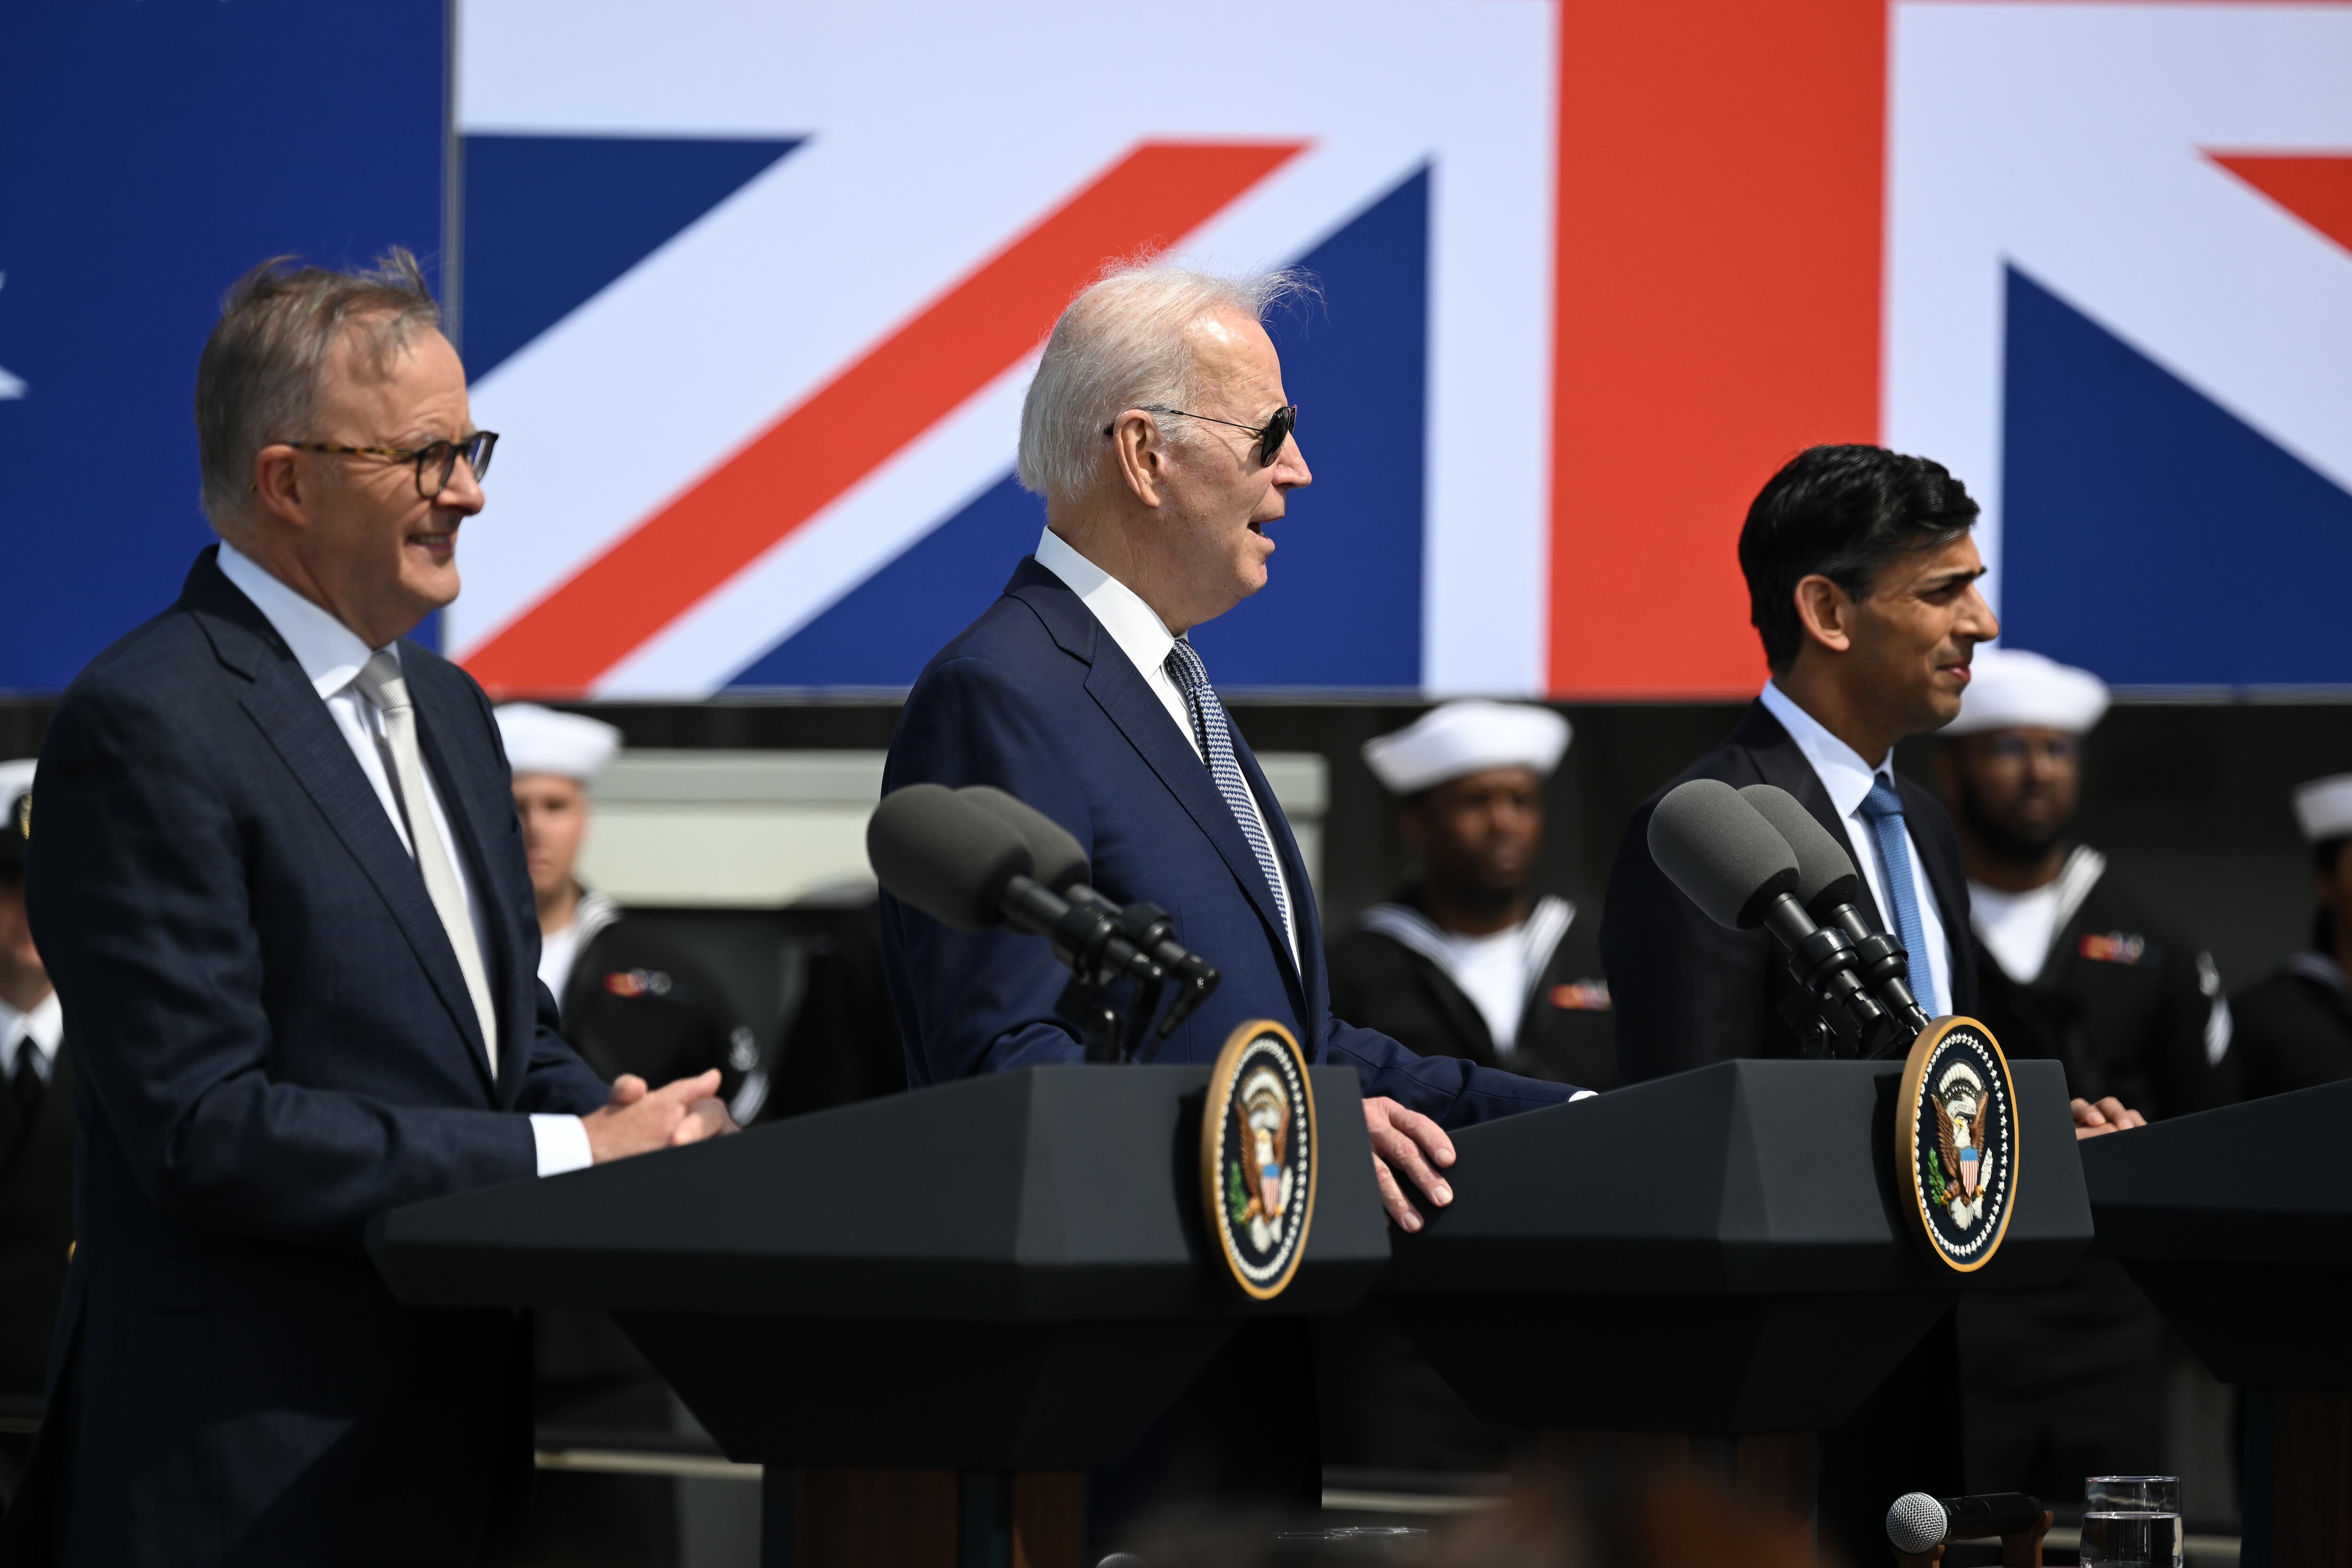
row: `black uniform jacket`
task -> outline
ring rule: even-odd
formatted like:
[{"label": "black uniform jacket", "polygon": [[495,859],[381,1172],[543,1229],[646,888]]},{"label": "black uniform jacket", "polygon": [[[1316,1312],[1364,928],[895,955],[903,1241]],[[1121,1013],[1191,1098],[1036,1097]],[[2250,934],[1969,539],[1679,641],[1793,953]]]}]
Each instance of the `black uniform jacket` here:
[{"label": "black uniform jacket", "polygon": [[746,1080],[762,1070],[755,1032],[739,1018],[708,967],[644,922],[623,915],[594,934],[577,955],[561,1000],[563,1036],[598,1074],[608,1080],[634,1072],[654,1086],[717,1068],[723,1074],[719,1094],[747,1124],[758,1112],[764,1077],[747,1100]]},{"label": "black uniform jacket", "polygon": [[[1511,1052],[1498,1051],[1485,1016],[1436,961],[1386,932],[1359,925],[1332,947],[1329,956],[1333,1014],[1362,1028],[1387,1034],[1420,1055],[1462,1056],[1483,1065],[1598,1090],[1615,1087],[1617,1073],[1610,997],[1600,959],[1597,920],[1568,904],[1569,921],[1529,991]],[[1416,889],[1407,888],[1393,902],[1416,914],[1424,914]]]},{"label": "black uniform jacket", "polygon": [[[38,1398],[42,1392],[72,1243],[72,1174],[74,1120],[70,1043],[59,1045],[48,1083],[29,1121],[20,1115],[14,1096],[0,1089],[0,1397],[15,1401]],[[18,1049],[37,1049],[28,1039]]]},{"label": "black uniform jacket", "polygon": [[[1800,1055],[1800,1038],[1779,1009],[1794,985],[1782,955],[1767,932],[1729,930],[1716,924],[1668,881],[1651,858],[1646,839],[1651,815],[1667,790],[1691,779],[1713,778],[1738,787],[1768,782],[1793,794],[1843,846],[1851,841],[1811,765],[1782,726],[1759,702],[1751,706],[1729,737],[1643,803],[1626,827],[1613,868],[1599,938],[1613,1005],[1621,1081],[1633,1082],[1728,1059]],[[1948,814],[1929,790],[1897,775],[1909,832],[1924,864],[1952,953],[1952,1010],[1971,1017],[1977,1001],[1977,964],[1969,932],[1967,890],[1958,839]],[[1882,930],[1893,925],[1876,908],[1865,881],[1860,904]]]},{"label": "black uniform jacket", "polygon": [[2244,1091],[2249,1097],[2290,1092],[2352,1077],[2352,1003],[2344,972],[2327,955],[2308,949],[2294,955],[2283,968],[2232,998]]},{"label": "black uniform jacket", "polygon": [[2153,1119],[2186,1114],[2234,1102],[2239,1096],[2238,1056],[2231,1049],[2233,1017],[2210,955],[2166,914],[2102,865],[2095,852],[2077,848],[2061,877],[2085,875],[2094,880],[2056,933],[2042,970],[2030,985],[2013,980],[1979,942],[1979,1018],[2011,1057],[2052,1057],[2064,1063],[2071,1094],[2092,1100],[2112,1095]]}]

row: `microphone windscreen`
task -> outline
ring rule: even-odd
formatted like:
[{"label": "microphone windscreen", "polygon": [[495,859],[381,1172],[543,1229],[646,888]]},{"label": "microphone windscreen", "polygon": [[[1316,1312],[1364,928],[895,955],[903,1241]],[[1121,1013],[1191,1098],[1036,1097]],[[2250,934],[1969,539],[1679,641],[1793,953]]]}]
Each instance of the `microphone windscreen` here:
[{"label": "microphone windscreen", "polygon": [[1861,880],[1847,849],[1791,794],[1775,786],[1757,783],[1738,791],[1779,832],[1795,854],[1800,875],[1794,895],[1819,921],[1832,908],[1859,902]]},{"label": "microphone windscreen", "polygon": [[974,785],[954,791],[959,798],[977,807],[1014,831],[1024,841],[1033,862],[1029,875],[1059,894],[1075,884],[1090,882],[1090,858],[1073,835],[1050,818],[1005,791],[989,785]]},{"label": "microphone windscreen", "polygon": [[1925,1555],[1945,1541],[1948,1526],[1947,1515],[1940,1501],[1927,1493],[1913,1492],[1899,1497],[1890,1507],[1885,1526],[1889,1542],[1898,1552],[1910,1555]]},{"label": "microphone windscreen", "polygon": [[905,903],[958,930],[979,931],[1001,923],[1001,901],[1008,881],[1031,870],[1031,856],[1019,833],[984,810],[940,784],[921,783],[907,786],[883,798],[869,822],[866,837],[869,862],[882,888]]},{"label": "microphone windscreen", "polygon": [[1717,924],[1735,928],[1753,927],[1770,896],[1794,889],[1798,876],[1796,858],[1787,843],[1736,789],[1718,779],[1693,779],[1671,790],[1654,811],[1646,837],[1653,859],[1672,882]]}]

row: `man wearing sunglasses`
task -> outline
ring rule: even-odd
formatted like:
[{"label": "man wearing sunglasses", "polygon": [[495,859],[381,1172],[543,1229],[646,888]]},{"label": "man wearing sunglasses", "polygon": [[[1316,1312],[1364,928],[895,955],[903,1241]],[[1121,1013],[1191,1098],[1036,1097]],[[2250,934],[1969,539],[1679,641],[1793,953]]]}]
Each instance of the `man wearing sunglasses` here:
[{"label": "man wearing sunglasses", "polygon": [[178,602],[100,655],[66,693],[47,735],[26,841],[29,915],[76,1038],[77,1233],[42,1432],[0,1540],[4,1562],[470,1563],[507,1482],[528,1476],[527,1343],[512,1313],[412,1311],[394,1301],[360,1248],[367,1219],[394,1207],[477,1186],[577,1168],[726,1129],[716,1071],[655,1090],[629,1077],[608,1089],[557,1036],[555,1005],[536,977],[541,937],[498,731],[481,689],[405,633],[457,596],[456,536],[478,511],[496,437],[471,423],[464,373],[412,257],[395,251],[367,275],[265,265],[236,286],[198,364],[195,396],[204,506],[221,540],[197,556]]},{"label": "man wearing sunglasses", "polygon": [[[1053,329],[1024,404],[1019,476],[1045,499],[1047,528],[994,603],[931,662],[911,691],[890,750],[884,793],[915,782],[998,786],[1061,823],[1091,854],[1093,884],[1119,902],[1148,900],[1168,910],[1181,936],[1223,971],[1223,985],[1160,1049],[1160,1061],[1211,1061],[1236,1026],[1260,1017],[1285,1023],[1314,1061],[1351,1067],[1359,1076],[1382,1193],[1399,1226],[1423,1226],[1416,1202],[1449,1203],[1447,1128],[1563,1102],[1578,1092],[1449,1058],[1419,1058],[1390,1038],[1334,1019],[1314,893],[1277,800],[1215,692],[1188,633],[1264,589],[1290,493],[1312,481],[1263,313],[1298,282],[1280,276],[1238,282],[1167,267],[1114,274],[1080,295]],[[960,933],[886,895],[881,907],[886,965],[913,1084],[1084,1058],[1079,1035],[1055,1008],[1069,978],[1043,941],[1005,932]],[[1183,1470],[1196,1438],[1226,1490],[1271,1490],[1314,1507],[1318,1483],[1303,1320],[1264,1320],[1244,1334],[1139,1451]],[[1105,1477],[1089,1494],[1106,1518],[1150,1483]]]}]

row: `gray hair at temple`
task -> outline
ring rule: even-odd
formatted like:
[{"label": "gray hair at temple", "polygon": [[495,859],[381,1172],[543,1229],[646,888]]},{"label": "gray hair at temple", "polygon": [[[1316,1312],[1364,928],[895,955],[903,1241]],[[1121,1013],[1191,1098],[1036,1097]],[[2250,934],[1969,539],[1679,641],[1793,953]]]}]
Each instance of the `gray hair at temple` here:
[{"label": "gray hair at temple", "polygon": [[247,273],[227,293],[222,313],[200,357],[194,398],[202,483],[200,503],[216,529],[226,533],[244,519],[254,457],[263,447],[278,442],[322,438],[315,424],[327,361],[346,329],[353,332],[365,368],[381,374],[421,329],[437,329],[441,317],[416,259],[407,249],[393,247],[372,268],[351,273],[296,265],[293,256],[274,257]]},{"label": "gray hair at temple", "polygon": [[[1129,266],[1112,270],[1076,297],[1056,321],[1024,402],[1017,472],[1024,487],[1051,500],[1075,500],[1096,484],[1106,452],[1103,429],[1123,410],[1150,405],[1189,406],[1199,392],[1193,348],[1185,331],[1196,319],[1224,308],[1261,321],[1276,304],[1318,293],[1312,275],[1293,268],[1233,278],[1167,266]],[[1197,434],[1180,422],[1161,428],[1172,444],[1196,439]]]}]

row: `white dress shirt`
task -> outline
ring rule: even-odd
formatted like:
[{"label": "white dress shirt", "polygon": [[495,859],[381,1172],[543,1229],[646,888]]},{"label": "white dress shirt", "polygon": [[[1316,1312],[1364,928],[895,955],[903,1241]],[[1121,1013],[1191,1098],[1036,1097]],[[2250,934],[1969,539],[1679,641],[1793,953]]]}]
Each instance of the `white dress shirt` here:
[{"label": "white dress shirt", "polygon": [[[1789,733],[1812,768],[1846,829],[1856,865],[1861,869],[1889,932],[1900,942],[1874,831],[1860,809],[1879,775],[1892,781],[1891,756],[1874,768],[1769,681],[1759,699]],[[1906,813],[1906,838],[1910,874],[1927,949],[1924,969],[1918,955],[1913,955],[1910,983],[1916,997],[1932,1019],[1951,1011],[1953,957],[1933,884],[1927,875]]]},{"label": "white dress shirt", "polygon": [[[359,690],[355,678],[375,651],[328,611],[301,595],[224,540],[218,548],[217,564],[225,576],[253,602],[283,639],[319,695],[378,798],[402,845],[414,858],[415,849],[393,788],[383,715]],[[553,1175],[593,1163],[584,1125],[577,1116],[532,1114],[539,1175]],[[485,960],[494,949],[478,899],[435,780],[428,768],[425,776],[427,804],[444,843],[452,848],[451,862]]]},{"label": "white dress shirt", "polygon": [[[1077,595],[1133,664],[1192,749],[1206,764],[1187,701],[1164,666],[1176,640],[1152,608],[1126,585],[1107,573],[1048,528],[1043,532],[1034,558]],[[1286,935],[1295,966],[1299,964],[1296,907],[1278,849],[1275,854],[1277,904],[1286,912]],[[1260,831],[1270,847],[1279,842],[1269,828],[1264,807],[1252,791],[1251,803]]]},{"label": "white dress shirt", "polygon": [[62,1040],[63,1024],[60,1000],[54,989],[29,1011],[21,1011],[4,1000],[0,1000],[0,1087],[13,1082],[21,1051],[32,1049],[34,1071],[45,1084],[53,1080],[55,1059]]}]

